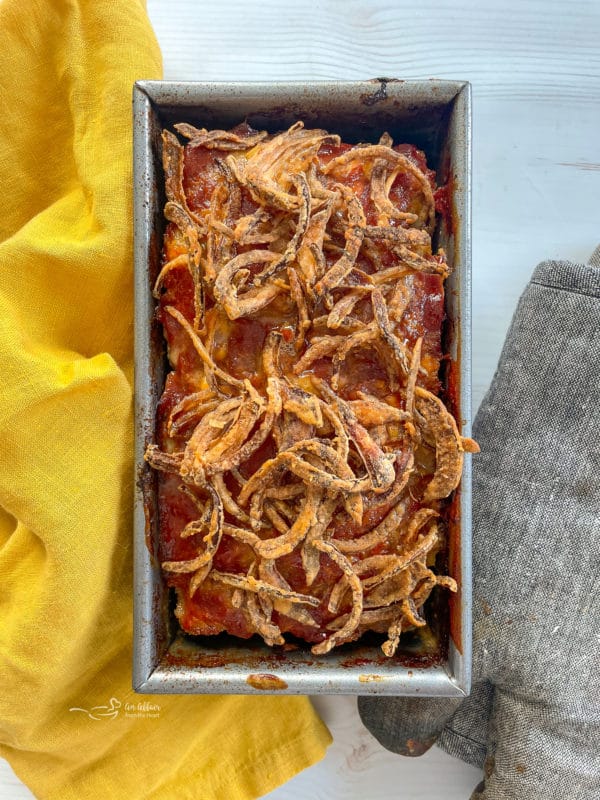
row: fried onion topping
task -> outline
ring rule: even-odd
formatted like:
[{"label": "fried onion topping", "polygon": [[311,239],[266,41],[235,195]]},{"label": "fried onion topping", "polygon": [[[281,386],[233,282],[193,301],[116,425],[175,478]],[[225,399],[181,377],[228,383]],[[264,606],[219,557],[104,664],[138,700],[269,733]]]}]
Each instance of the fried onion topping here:
[{"label": "fried onion topping", "polygon": [[[424,605],[435,586],[457,592],[456,580],[436,571],[436,555],[445,545],[444,502],[460,481],[464,453],[479,452],[476,442],[460,435],[456,422],[436,392],[440,350],[433,354],[426,311],[415,322],[415,287],[441,286],[449,271],[443,251],[431,251],[435,212],[432,176],[419,156],[396,147],[387,132],[376,145],[348,146],[324,130],[309,130],[300,121],[275,136],[242,125],[232,131],[209,130],[182,123],[175,126],[185,145],[169,130],[162,137],[169,242],[154,289],[169,342],[175,387],[161,399],[158,444],[149,444],[144,457],[163,482],[174,483],[182,507],[178,535],[185,556],[161,562],[169,580],[197,604],[215,592],[244,630],[258,634],[268,646],[285,645],[284,632],[293,631],[315,643],[311,652],[322,655],[372,629],[388,635],[382,651],[393,657],[403,632],[427,625]],[[191,167],[198,159],[210,173],[197,184]]]}]

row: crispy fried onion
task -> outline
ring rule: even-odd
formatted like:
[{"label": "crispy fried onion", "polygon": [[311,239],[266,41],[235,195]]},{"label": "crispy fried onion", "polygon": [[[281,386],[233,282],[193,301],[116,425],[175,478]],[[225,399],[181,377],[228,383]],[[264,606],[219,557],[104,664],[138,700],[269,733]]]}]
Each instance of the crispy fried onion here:
[{"label": "crispy fried onion", "polygon": [[352,594],[352,609],[345,623],[327,639],[311,648],[314,654],[325,654],[340,643],[350,640],[359,624],[363,606],[363,588],[360,580],[348,558],[341,553],[332,543],[320,540],[313,543],[313,547],[327,555],[343,573]]},{"label": "crispy fried onion", "polygon": [[250,592],[259,594],[263,593],[270,597],[280,598],[290,602],[303,604],[314,607],[319,606],[319,600],[314,597],[296,592],[276,586],[272,583],[263,580],[257,579],[248,574],[243,576],[233,573],[226,573],[219,571],[213,569],[210,575],[211,580]]},{"label": "crispy fried onion", "polygon": [[266,138],[267,132],[262,132],[246,136],[240,136],[230,131],[199,129],[187,123],[179,123],[174,126],[179,133],[190,140],[189,147],[197,147],[201,146],[208,149],[231,150],[247,150]]},{"label": "crispy fried onion", "polygon": [[239,183],[247,188],[255,201],[287,211],[297,208],[300,203],[300,198],[291,194],[289,190],[293,182],[293,177],[307,172],[322,144],[326,142],[339,143],[339,137],[333,136],[322,130],[305,130],[302,122],[297,122],[287,131],[258,144],[242,157],[236,158],[229,156],[228,162]]},{"label": "crispy fried onion", "polygon": [[[456,592],[454,578],[436,573],[435,560],[445,541],[441,502],[459,482],[464,452],[477,452],[477,443],[463,437],[440,399],[422,387],[428,356],[426,331],[418,337],[411,318],[405,322],[420,272],[448,274],[443,254],[432,255],[430,234],[435,210],[429,177],[413,161],[392,148],[392,139],[385,134],[377,145],[355,147],[336,157],[322,157],[340,141],[322,130],[305,130],[301,122],[275,137],[242,127],[233,131],[208,131],[183,123],[175,126],[190,150],[210,150],[212,194],[200,209],[188,203],[183,182],[184,149],[172,133],[162,134],[168,220],[174,225],[177,248],[160,272],[154,290],[170,334],[186,341],[185,360],[171,354],[183,379],[162,417],[161,448],[150,443],[144,458],[185,496],[191,517],[179,533],[186,559],[163,561],[163,570],[201,604],[204,591],[220,592],[268,646],[283,645],[285,630],[317,640],[311,651],[319,656],[371,629],[388,634],[382,650],[393,656],[404,630],[426,626],[423,606],[435,585]],[[264,327],[255,347],[256,372],[241,371],[224,338],[238,325]],[[177,282],[187,269],[193,283],[193,308],[178,306]],[[377,375],[353,381],[353,371],[364,357],[381,365]],[[412,187],[411,205],[400,208],[394,203],[396,181]],[[228,548],[245,556],[227,560]],[[161,290],[168,274],[168,294]]]},{"label": "crispy fried onion", "polygon": [[[402,630],[426,626],[426,620],[420,612],[435,585],[439,585],[453,592],[458,591],[456,581],[450,577],[437,575],[426,565],[439,543],[440,535],[438,528],[434,523],[425,534],[420,536],[404,551],[397,554],[377,555],[355,560],[352,564],[353,571],[360,579],[362,590],[362,610],[354,629],[358,635],[365,630],[378,627],[383,622],[387,628],[388,638],[381,647],[386,656],[393,656],[397,648]],[[328,610],[339,615],[327,625],[332,630],[343,631],[353,618],[355,607],[353,598],[351,612],[338,613],[347,603],[348,588],[342,576],[330,593]],[[415,514],[409,526],[413,531],[425,528],[437,515],[430,509],[422,509]]]},{"label": "crispy fried onion", "polygon": [[184,149],[180,144],[176,136],[167,130],[163,130],[162,134],[163,148],[162,152],[163,160],[163,167],[165,178],[165,191],[168,201],[180,206],[198,226],[204,226],[201,218],[189,209],[185,192],[183,186],[184,160]]},{"label": "crispy fried onion", "polygon": [[212,510],[208,522],[204,514],[199,520],[191,521],[182,532],[182,537],[186,538],[194,534],[201,534],[204,528],[208,525],[208,531],[202,540],[204,546],[194,558],[183,561],[164,561],[162,566],[166,571],[176,573],[195,573],[189,587],[189,592],[192,596],[200,584],[205,578],[220,543],[223,532],[224,513],[222,500],[214,487],[205,483],[204,490],[209,493],[212,503]]},{"label": "crispy fried onion", "polygon": [[[386,168],[393,170],[393,178],[391,183],[386,183],[385,189],[380,193],[375,188],[375,193],[380,205],[380,213],[389,213],[389,208],[385,202],[381,208],[381,201],[388,194],[394,180],[401,171],[410,175],[415,179],[423,194],[424,201],[424,212],[422,216],[417,218],[432,233],[435,222],[435,203],[429,178],[424,174],[414,162],[388,145],[379,144],[370,146],[355,148],[330,161],[322,170],[327,174],[334,175],[347,174],[359,166],[372,175],[373,169],[379,170]],[[407,221],[413,221],[410,217],[403,217]],[[376,175],[376,181],[381,179]]]},{"label": "crispy fried onion", "polygon": [[478,445],[471,439],[461,437],[454,418],[439,398],[420,386],[414,388],[416,417],[425,441],[435,448],[435,473],[425,489],[423,500],[427,502],[446,497],[457,487],[461,477],[464,452],[478,452]]}]

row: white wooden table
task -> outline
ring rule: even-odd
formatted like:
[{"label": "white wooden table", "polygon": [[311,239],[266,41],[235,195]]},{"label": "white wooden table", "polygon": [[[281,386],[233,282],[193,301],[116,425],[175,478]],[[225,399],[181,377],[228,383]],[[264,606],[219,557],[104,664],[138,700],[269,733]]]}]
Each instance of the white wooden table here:
[{"label": "white wooden table", "polygon": [[[165,79],[250,80],[352,79],[376,77],[467,79],[472,82],[474,103],[473,328],[474,405],[478,405],[490,381],[516,301],[535,263],[550,256],[586,260],[600,239],[600,1],[591,0],[464,0],[460,2],[381,0],[223,0],[213,3],[184,0],[148,0],[148,9],[163,51]],[[403,759],[385,752],[360,724],[354,698],[316,698],[316,704],[336,740],[324,760],[267,796],[271,800],[465,800],[481,777],[477,771],[435,749],[419,760]],[[0,762],[0,800],[24,800],[33,796],[14,776],[6,762]]]}]

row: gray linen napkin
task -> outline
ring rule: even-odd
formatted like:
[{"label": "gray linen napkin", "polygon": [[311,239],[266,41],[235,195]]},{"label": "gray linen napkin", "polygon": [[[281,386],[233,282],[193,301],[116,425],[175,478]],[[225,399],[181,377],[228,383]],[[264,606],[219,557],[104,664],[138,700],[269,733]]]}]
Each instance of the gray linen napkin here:
[{"label": "gray linen napkin", "polygon": [[600,800],[600,251],[599,247],[588,265],[552,260],[538,265],[518,305],[492,383],[477,415],[473,434],[482,452],[473,458],[474,608],[474,683],[471,695],[461,702],[452,700],[364,697],[358,701],[363,723],[387,749],[409,755],[422,753],[436,740],[445,751],[485,770],[485,780],[471,797],[487,800]]}]

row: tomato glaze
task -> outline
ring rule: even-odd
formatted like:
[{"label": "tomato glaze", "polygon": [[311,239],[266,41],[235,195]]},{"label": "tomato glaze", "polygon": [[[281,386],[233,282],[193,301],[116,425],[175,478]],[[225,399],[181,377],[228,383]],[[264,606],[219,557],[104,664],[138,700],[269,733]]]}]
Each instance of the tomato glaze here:
[{"label": "tomato glaze", "polygon": [[[188,336],[166,309],[169,305],[179,310],[191,322],[194,317],[193,283],[185,261],[165,275],[157,315],[164,328],[172,368],[157,409],[157,442],[164,451],[182,451],[192,430],[183,430],[180,437],[167,435],[167,422],[172,409],[187,394],[202,388],[202,364]],[[294,337],[295,310],[285,298],[279,297],[257,316],[230,321],[208,295],[206,299],[206,329],[211,337],[211,352],[216,363],[236,378],[250,380],[259,390],[265,386],[261,354],[269,330],[281,330],[284,342],[290,343]],[[441,332],[444,315],[444,285],[440,275],[415,272],[409,277],[411,298],[400,323],[395,326],[396,335],[410,348],[423,336],[422,362],[425,372],[418,382],[436,394],[440,388],[438,373],[442,355]],[[165,572],[169,584],[179,590],[177,613],[182,628],[190,633],[213,634],[225,631],[244,639],[255,633],[244,611],[233,606],[233,588],[207,578],[191,598],[188,592],[191,575]],[[322,601],[310,611],[318,627],[307,626],[283,613],[274,612],[273,620],[281,629],[314,644],[327,636],[323,629],[328,621],[350,609],[350,593],[335,614],[326,608],[331,588],[343,574],[331,560],[321,554],[319,574],[310,588],[306,586],[299,548],[277,560],[277,568],[295,592],[308,592]],[[203,547],[202,535],[180,536],[186,525],[200,516],[197,505],[180,490],[180,477],[160,472],[159,477],[160,561],[176,561],[194,558]],[[340,394],[351,400],[360,391],[384,398],[390,396],[389,375],[374,348],[367,347],[349,352],[340,376]],[[219,174],[217,161],[228,153],[187,145],[185,152],[183,184],[190,209],[199,213],[208,208]],[[391,507],[384,499],[373,495],[366,498],[362,523],[357,523],[341,510],[333,523],[334,537],[353,538],[367,532],[384,519]],[[253,559],[252,549],[224,534],[214,560],[214,568],[224,572],[246,574]],[[417,213],[422,201],[418,180],[409,173],[401,173],[390,188],[390,198],[400,210]],[[367,177],[360,168],[350,171],[343,180],[360,199],[368,225],[377,223]],[[163,251],[163,265],[187,251],[179,232],[171,223],[166,230]],[[270,437],[239,470],[246,479],[277,451]],[[423,170],[434,189],[436,175],[426,167],[424,154],[411,144],[394,147]],[[327,145],[322,146],[318,156],[322,165],[350,149],[351,145]],[[333,371],[330,358],[313,362],[309,373],[330,380]],[[393,265],[396,259],[389,248],[376,244],[382,269]],[[283,372],[290,371],[295,360],[303,354],[290,351],[282,359]],[[242,213],[251,213],[258,206],[244,190],[242,197]],[[368,321],[371,311],[367,300],[356,307],[355,315]],[[374,272],[374,265],[361,255],[356,265],[366,273]],[[437,191],[436,202],[444,212],[445,195]],[[258,534],[269,539],[276,531],[267,528]],[[237,526],[240,522],[225,512],[226,521]],[[371,551],[372,555],[385,551],[385,542]],[[328,253],[329,264],[337,257]],[[235,130],[243,136],[243,125]]]}]

